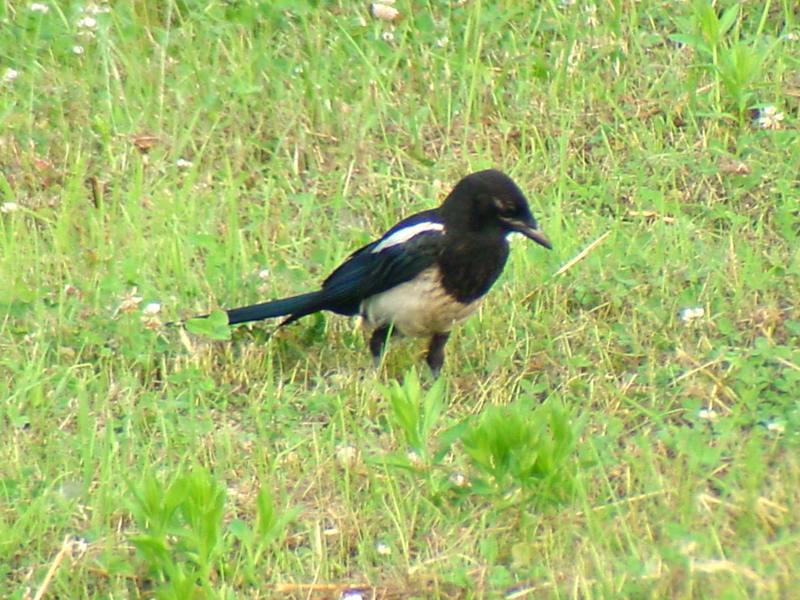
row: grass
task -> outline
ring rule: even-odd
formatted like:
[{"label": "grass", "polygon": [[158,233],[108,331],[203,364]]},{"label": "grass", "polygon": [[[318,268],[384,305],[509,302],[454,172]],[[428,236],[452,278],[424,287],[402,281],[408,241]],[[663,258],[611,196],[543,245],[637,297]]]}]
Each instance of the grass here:
[{"label": "grass", "polygon": [[[47,13],[26,2],[0,2],[0,202],[0,419],[0,594],[4,597],[335,597],[355,587],[382,597],[789,597],[800,581],[800,452],[800,232],[798,112],[800,10],[792,0],[694,2],[397,2],[401,18],[392,24],[370,17],[363,2],[139,0],[115,3],[45,2]],[[360,330],[338,317],[309,318],[273,336],[273,324],[235,330],[230,341],[215,341],[158,327],[160,322],[306,290],[350,252],[408,213],[435,205],[460,176],[488,165],[504,169],[519,182],[555,248],[551,253],[515,240],[508,268],[479,313],[454,335],[441,382],[432,386],[421,366],[422,344],[397,340],[381,370],[374,371]],[[697,307],[703,316],[684,321],[681,310]]]}]

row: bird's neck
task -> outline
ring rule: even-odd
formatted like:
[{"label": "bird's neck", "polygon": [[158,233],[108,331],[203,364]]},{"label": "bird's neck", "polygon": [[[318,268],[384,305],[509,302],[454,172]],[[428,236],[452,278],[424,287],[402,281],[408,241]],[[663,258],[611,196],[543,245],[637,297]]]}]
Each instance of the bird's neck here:
[{"label": "bird's neck", "polygon": [[509,249],[505,235],[491,234],[482,230],[481,232],[464,233],[453,238],[439,258],[439,265],[445,290],[459,301],[469,303],[485,295],[502,272],[508,257]]}]

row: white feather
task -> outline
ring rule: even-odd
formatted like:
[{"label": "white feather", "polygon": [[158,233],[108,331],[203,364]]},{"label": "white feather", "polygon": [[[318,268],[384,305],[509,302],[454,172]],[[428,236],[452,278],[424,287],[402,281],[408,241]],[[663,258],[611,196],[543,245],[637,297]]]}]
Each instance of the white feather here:
[{"label": "white feather", "polygon": [[449,331],[456,325],[464,320],[477,309],[480,299],[467,303],[461,303],[445,292],[441,282],[441,277],[437,267],[432,267],[423,271],[415,278],[366,299],[361,303],[360,312],[370,326],[375,327],[392,324],[396,331],[410,337],[421,337]]},{"label": "white feather", "polygon": [[427,231],[444,231],[444,225],[440,223],[430,222],[423,222],[417,224],[408,226],[398,230],[382,240],[373,248],[372,253],[378,253],[390,247],[407,242],[415,236]]}]

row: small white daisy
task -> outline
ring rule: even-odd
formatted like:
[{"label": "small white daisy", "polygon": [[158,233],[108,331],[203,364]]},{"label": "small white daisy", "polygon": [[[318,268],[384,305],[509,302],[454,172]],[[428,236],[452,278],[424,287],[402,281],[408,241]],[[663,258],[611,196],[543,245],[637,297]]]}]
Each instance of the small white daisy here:
[{"label": "small white daisy", "polygon": [[90,16],[86,16],[78,20],[76,24],[78,28],[85,29],[94,29],[97,25],[97,21],[94,17]]},{"label": "small white daisy", "polygon": [[421,456],[414,450],[410,450],[406,455],[406,457],[411,464],[415,466],[421,466],[424,462]]},{"label": "small white daisy", "polygon": [[79,537],[74,537],[71,542],[72,545],[71,552],[74,555],[82,556],[86,553],[89,548],[89,542],[85,538]]},{"label": "small white daisy", "polygon": [[700,409],[698,412],[698,418],[705,420],[712,421],[717,419],[718,415],[713,409]]},{"label": "small white daisy", "polygon": [[78,55],[83,55],[85,51],[84,47],[79,45],[73,45],[72,50],[73,54]]},{"label": "small white daisy", "polygon": [[686,323],[702,318],[704,316],[705,312],[703,307],[688,307],[680,310],[679,315],[680,320]]},{"label": "small white daisy", "polygon": [[382,541],[378,541],[375,545],[376,553],[382,556],[388,556],[392,554],[392,550],[390,546],[386,543]]},{"label": "small white daisy", "polygon": [[12,82],[17,79],[19,75],[18,71],[12,68],[7,68],[3,75],[3,82],[8,83]]},{"label": "small white daisy", "polygon": [[399,15],[399,11],[391,6],[379,3],[373,3],[370,7],[371,14],[376,18],[386,21],[394,21]]},{"label": "small white daisy", "polygon": [[450,475],[449,480],[452,484],[458,487],[465,487],[469,484],[466,477],[463,473],[455,472]]},{"label": "small white daisy", "polygon": [[91,4],[85,8],[86,12],[93,15],[109,13],[111,12],[111,7],[107,5],[101,5]]},{"label": "small white daisy", "polygon": [[358,450],[355,446],[347,444],[343,444],[336,447],[335,454],[336,460],[339,465],[343,467],[351,467],[358,462]]},{"label": "small white daisy", "polygon": [[781,434],[785,433],[785,424],[781,422],[776,421],[772,421],[767,424],[767,430],[777,434]]},{"label": "small white daisy", "polygon": [[784,114],[778,111],[775,106],[766,106],[759,111],[756,121],[759,126],[764,129],[778,129],[781,127],[781,123],[784,119]]},{"label": "small white daisy", "polygon": [[151,302],[146,305],[143,309],[143,314],[149,316],[156,316],[160,311],[162,305],[158,302]]},{"label": "small white daisy", "polygon": [[39,13],[44,14],[48,13],[50,9],[48,5],[37,2],[33,2],[29,7],[30,11]]},{"label": "small white daisy", "polygon": [[394,35],[392,32],[388,31],[384,31],[381,35],[382,40],[385,42],[390,43],[394,41]]}]

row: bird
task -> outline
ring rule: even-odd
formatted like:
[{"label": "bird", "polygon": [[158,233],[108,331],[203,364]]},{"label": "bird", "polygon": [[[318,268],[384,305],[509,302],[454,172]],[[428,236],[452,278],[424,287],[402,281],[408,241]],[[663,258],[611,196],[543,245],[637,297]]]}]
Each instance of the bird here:
[{"label": "bird", "polygon": [[475,312],[481,301],[501,274],[509,256],[508,235],[517,232],[550,250],[552,245],[531,213],[527,198],[511,177],[495,168],[472,173],[460,179],[438,208],[418,212],[400,221],[376,240],[356,250],[324,280],[318,290],[280,299],[226,310],[229,325],[285,316],[280,327],[321,310],[347,316],[361,316],[372,331],[368,345],[374,361],[379,365],[390,334],[428,338],[426,361],[434,377],[438,377],[445,360],[445,348],[453,328]]}]

